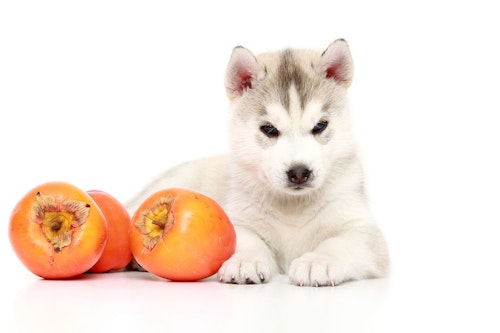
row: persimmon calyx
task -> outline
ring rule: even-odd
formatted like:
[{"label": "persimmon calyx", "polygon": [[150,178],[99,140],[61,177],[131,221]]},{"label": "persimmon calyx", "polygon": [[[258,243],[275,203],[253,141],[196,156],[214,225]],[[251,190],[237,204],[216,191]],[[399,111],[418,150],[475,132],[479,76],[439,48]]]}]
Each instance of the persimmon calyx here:
[{"label": "persimmon calyx", "polygon": [[171,211],[171,208],[174,198],[171,194],[165,197],[161,197],[151,206],[141,211],[139,217],[134,224],[142,235],[142,240],[143,244],[147,249],[152,250],[163,237],[175,224],[174,217]]},{"label": "persimmon calyx", "polygon": [[56,199],[55,197],[37,192],[34,204],[31,209],[31,220],[41,226],[42,232],[48,241],[53,247],[56,253],[61,251],[63,247],[71,245],[72,240],[72,235],[74,230],[86,223],[89,216],[90,208],[90,204],[76,200],[68,200]]}]

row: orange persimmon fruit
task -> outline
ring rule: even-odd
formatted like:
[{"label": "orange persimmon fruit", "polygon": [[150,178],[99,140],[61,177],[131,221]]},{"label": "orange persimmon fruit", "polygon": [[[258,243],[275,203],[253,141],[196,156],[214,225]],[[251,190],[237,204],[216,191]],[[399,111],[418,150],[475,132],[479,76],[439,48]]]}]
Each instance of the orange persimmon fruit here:
[{"label": "orange persimmon fruit", "polygon": [[48,182],[35,187],[23,196],[14,208],[11,214],[9,224],[9,238],[14,251],[23,264],[33,273],[45,279],[62,279],[75,277],[89,270],[100,258],[106,245],[108,236],[106,220],[100,209],[92,198],[86,192],[71,184],[64,182]]},{"label": "orange persimmon fruit", "polygon": [[130,233],[132,252],[135,259],[144,269],[158,276],[174,281],[194,281],[206,278],[216,273],[223,263],[234,253],[236,244],[236,236],[234,228],[222,207],[214,200],[200,193],[191,190],[179,188],[169,188],[155,193],[148,197],[138,208],[132,217]]},{"label": "orange persimmon fruit", "polygon": [[97,204],[101,210],[107,222],[108,228],[108,241],[100,258],[89,270],[94,273],[100,273],[107,272],[111,270],[120,270],[124,268],[130,263],[132,256],[129,233],[130,215],[120,201],[108,193],[100,190],[91,190],[87,192]]}]

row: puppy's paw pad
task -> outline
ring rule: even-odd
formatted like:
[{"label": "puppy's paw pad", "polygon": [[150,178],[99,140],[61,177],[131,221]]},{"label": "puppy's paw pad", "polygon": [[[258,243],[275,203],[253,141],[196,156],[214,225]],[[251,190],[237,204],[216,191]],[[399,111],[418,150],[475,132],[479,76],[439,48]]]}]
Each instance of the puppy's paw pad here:
[{"label": "puppy's paw pad", "polygon": [[333,273],[334,272],[332,259],[330,258],[312,253],[307,253],[291,262],[289,273],[289,279],[290,283],[300,286],[311,286],[315,287],[326,286],[334,286],[335,284]]}]

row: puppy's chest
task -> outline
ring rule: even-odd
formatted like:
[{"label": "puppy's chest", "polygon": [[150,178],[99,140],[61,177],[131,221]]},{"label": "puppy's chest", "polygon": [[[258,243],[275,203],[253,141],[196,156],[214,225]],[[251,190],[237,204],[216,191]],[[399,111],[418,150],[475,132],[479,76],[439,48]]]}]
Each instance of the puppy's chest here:
[{"label": "puppy's chest", "polygon": [[276,254],[280,262],[281,266],[287,267],[292,260],[306,252],[312,251],[322,241],[332,233],[332,224],[325,215],[313,210],[293,211],[294,210],[286,211],[269,210],[266,214],[262,214],[260,218],[255,220],[256,222],[254,226],[255,230],[260,236]]}]

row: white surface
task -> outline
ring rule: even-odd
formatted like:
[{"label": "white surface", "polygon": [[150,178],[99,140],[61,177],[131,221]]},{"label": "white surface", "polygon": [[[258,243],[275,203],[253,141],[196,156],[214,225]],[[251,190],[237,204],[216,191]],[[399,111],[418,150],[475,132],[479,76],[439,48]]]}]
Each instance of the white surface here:
[{"label": "white surface", "polygon": [[[0,235],[2,328],[2,332],[129,331],[181,331],[183,327],[211,331],[319,331],[402,332],[500,331],[498,322],[500,230],[499,197],[500,101],[499,97],[500,57],[498,10],[493,2],[419,1],[412,6],[400,1],[333,2],[311,1],[304,3],[260,1],[244,2],[169,2],[89,1],[76,3],[65,1],[2,1],[0,7],[0,218],[4,226]],[[221,285],[212,280],[189,284],[172,283],[147,274],[133,273],[88,276],[74,281],[42,281],[24,269],[11,250],[6,231],[10,212],[21,196],[34,186],[50,180],[65,180],[85,189],[102,189],[125,201],[151,177],[168,166],[191,158],[226,150],[226,104],[222,77],[233,45],[243,45],[256,52],[289,46],[323,48],[339,36],[348,39],[357,68],[351,94],[356,133],[362,149],[374,213],[389,241],[394,271],[389,279],[354,282],[334,288],[301,288],[289,286],[284,276],[262,286]]]},{"label": "white surface", "polygon": [[[385,280],[364,281],[339,288],[302,288],[289,285],[283,276],[265,285],[253,285],[245,286],[221,284],[212,278],[201,282],[193,283],[170,283],[146,273],[130,272],[99,275],[86,275],[82,279],[69,281],[53,281],[37,280],[29,282],[18,292],[7,316],[7,322],[20,331],[32,332],[36,331],[107,332],[150,332],[158,330],[166,332],[192,332],[196,331],[219,332],[272,332],[319,331],[362,329],[370,328],[377,320],[376,316],[388,285]],[[359,318],[355,313],[362,313],[364,318]]]}]

